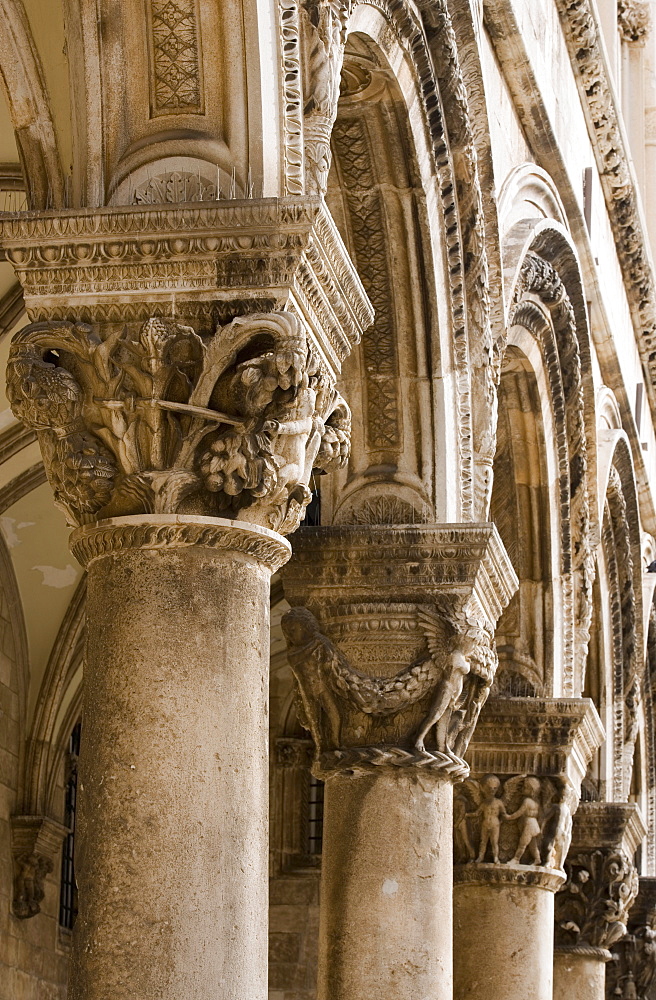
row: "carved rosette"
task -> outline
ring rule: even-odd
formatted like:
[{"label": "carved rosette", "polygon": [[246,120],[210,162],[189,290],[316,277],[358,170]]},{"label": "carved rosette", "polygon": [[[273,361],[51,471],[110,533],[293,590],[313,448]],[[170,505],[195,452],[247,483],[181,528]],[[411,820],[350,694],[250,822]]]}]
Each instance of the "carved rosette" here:
[{"label": "carved rosette", "polygon": [[635,851],[647,831],[636,804],[596,802],[582,804],[574,818],[572,844],[565,863],[567,882],[555,898],[555,942],[557,948],[580,954],[597,955],[604,961],[610,958],[609,949],[626,934],[629,912],[638,893],[638,875],[634,863]]},{"label": "carved rosette", "polygon": [[588,699],[553,700],[529,698],[503,699],[492,699],[483,711],[467,755],[473,776],[457,787],[454,802],[454,877],[456,884],[500,884],[537,885],[552,891],[559,890],[565,879],[564,867],[572,834],[572,818],[579,802],[581,782],[592,754],[603,738],[603,729],[593,705]]},{"label": "carved rosette", "polygon": [[656,878],[640,877],[638,881],[639,887],[638,895],[630,910],[627,931],[624,937],[613,946],[612,960],[606,966],[606,996],[611,997],[630,997],[634,1000],[651,1000],[656,979]]},{"label": "carved rosette", "polygon": [[497,669],[492,636],[497,619],[517,586],[516,577],[493,525],[473,525],[362,526],[304,529],[295,537],[294,557],[283,572],[285,594],[292,607],[282,622],[300,697],[302,723],[312,732],[317,750],[314,772],[324,778],[336,773],[356,775],[388,767],[413,767],[461,778],[469,772],[463,756]]}]

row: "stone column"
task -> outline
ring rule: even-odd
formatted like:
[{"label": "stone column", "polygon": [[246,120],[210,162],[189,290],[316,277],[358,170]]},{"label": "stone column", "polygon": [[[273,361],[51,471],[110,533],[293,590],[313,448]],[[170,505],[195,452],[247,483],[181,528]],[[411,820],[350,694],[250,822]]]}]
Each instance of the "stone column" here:
[{"label": "stone column", "polygon": [[582,780],[590,758],[604,735],[594,704],[589,699],[551,699],[519,698],[491,700],[483,711],[467,756],[473,776],[457,788],[454,806],[454,991],[459,1000],[552,1000],[554,895],[566,880],[563,869]]},{"label": "stone column", "polygon": [[350,413],[334,386],[339,366],[371,315],[371,308],[325,208],[317,198],[181,208],[177,205],[27,217],[4,224],[2,239],[21,279],[33,323],[14,337],[8,364],[8,395],[16,416],[36,430],[55,499],[74,528],[71,548],[88,571],[87,636],[77,857],[80,911],[74,932],[70,1000],[204,1000],[211,996],[265,1000],[267,993],[268,752],[267,733],[269,578],[291,554],[284,536],[297,528],[309,498],[309,476],[343,465],[349,452]]},{"label": "stone column", "polygon": [[610,948],[624,936],[629,912],[638,891],[638,875],[633,861],[636,850],[646,833],[646,827],[636,804],[596,802],[581,804],[574,818],[572,842],[565,864],[567,881],[555,897],[554,1000],[568,1000],[573,996],[585,1000],[605,1000],[606,964],[611,958]]},{"label": "stone column", "polygon": [[640,877],[638,894],[630,910],[626,934],[612,948],[612,960],[607,964],[606,1000],[651,1000],[656,979],[656,877]]},{"label": "stone column", "polygon": [[452,1000],[451,852],[452,783],[469,772],[462,758],[497,669],[492,636],[499,615],[517,586],[516,578],[493,525],[466,525],[380,526],[303,529],[295,538],[294,557],[285,569],[283,583],[292,609],[283,619],[290,661],[298,683],[303,724],[312,731],[317,749],[314,772],[326,781],[322,868],[318,999],[325,1000]]}]

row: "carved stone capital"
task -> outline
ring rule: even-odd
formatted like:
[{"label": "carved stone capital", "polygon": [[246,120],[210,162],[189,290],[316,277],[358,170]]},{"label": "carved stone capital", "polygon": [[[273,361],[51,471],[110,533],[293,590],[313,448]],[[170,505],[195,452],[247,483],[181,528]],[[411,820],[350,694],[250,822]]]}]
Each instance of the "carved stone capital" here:
[{"label": "carved stone capital", "polygon": [[38,816],[13,816],[11,820],[12,852],[14,871],[14,885],[12,911],[17,918],[26,919],[34,916],[40,912],[41,904],[45,894],[44,883],[45,879],[59,862],[63,842],[68,832],[66,827],[46,817]]},{"label": "carved stone capital", "polygon": [[644,43],[651,27],[650,4],[645,0],[618,0],[618,25],[620,33],[624,41],[632,43]]},{"label": "carved stone capital", "polygon": [[472,776],[456,789],[454,801],[454,850],[457,882],[513,881],[519,884],[538,884],[526,879],[526,871],[548,870],[560,876],[549,884],[556,891],[564,879],[563,867],[570,842],[573,816],[579,800],[581,782],[592,754],[603,738],[603,730],[592,702],[587,699],[508,699],[494,698],[485,706],[467,754]]},{"label": "carved stone capital", "polygon": [[312,732],[318,751],[314,772],[323,777],[336,773],[359,774],[385,767],[411,767],[461,778],[469,772],[462,758],[492,684],[497,662],[492,638],[497,619],[518,584],[495,528],[488,524],[455,525],[352,526],[301,530],[295,539],[294,556],[282,574],[285,594],[293,609],[282,620],[290,662],[298,684],[304,725]]},{"label": "carved stone capital", "polygon": [[555,893],[560,889],[565,879],[564,875],[561,871],[536,865],[531,866],[525,865],[510,866],[485,863],[474,863],[470,865],[459,865],[454,868],[454,885],[502,886],[534,886]]},{"label": "carved stone capital", "polygon": [[656,981],[656,878],[640,877],[638,894],[630,910],[626,935],[613,946],[612,960],[606,970],[607,997],[631,997],[637,1000],[650,1000],[653,995],[653,986]]},{"label": "carved stone capital", "polygon": [[285,534],[297,528],[310,497],[308,485],[312,472],[327,472],[346,463],[350,444],[350,411],[334,387],[334,378],[300,320],[290,313],[267,313],[237,318],[204,339],[190,327],[156,316],[137,327],[114,325],[102,328],[60,321],[31,324],[14,337],[7,368],[7,392],[14,414],[37,432],[47,474],[57,502],[74,526],[117,516],[145,514],[190,514],[244,520]]},{"label": "carved stone capital", "polygon": [[645,835],[646,827],[636,804],[595,802],[581,804],[574,818],[572,842],[565,864],[567,882],[555,899],[555,941],[559,948],[586,954],[589,949],[598,949],[601,957],[611,958],[607,950],[624,936],[630,910],[638,891],[638,876],[633,859],[638,845]]}]

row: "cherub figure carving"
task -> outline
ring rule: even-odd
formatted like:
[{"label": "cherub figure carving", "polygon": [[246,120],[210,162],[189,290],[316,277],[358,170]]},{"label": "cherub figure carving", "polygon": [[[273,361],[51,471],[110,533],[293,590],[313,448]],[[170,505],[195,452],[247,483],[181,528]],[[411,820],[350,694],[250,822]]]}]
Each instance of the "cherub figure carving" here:
[{"label": "cherub figure carving", "polygon": [[507,818],[506,808],[498,793],[501,786],[501,780],[495,775],[489,774],[484,776],[480,784],[482,802],[474,814],[482,817],[479,852],[476,862],[484,863],[488,845],[492,848],[493,864],[500,864],[499,853],[499,840],[501,821]]},{"label": "cherub figure carving", "polygon": [[527,850],[532,864],[541,865],[540,845],[541,825],[539,821],[540,811],[539,799],[541,788],[540,780],[534,777],[522,777],[521,781],[522,803],[516,811],[506,817],[508,821],[521,820],[519,838],[516,851],[510,862],[512,864],[520,864]]}]

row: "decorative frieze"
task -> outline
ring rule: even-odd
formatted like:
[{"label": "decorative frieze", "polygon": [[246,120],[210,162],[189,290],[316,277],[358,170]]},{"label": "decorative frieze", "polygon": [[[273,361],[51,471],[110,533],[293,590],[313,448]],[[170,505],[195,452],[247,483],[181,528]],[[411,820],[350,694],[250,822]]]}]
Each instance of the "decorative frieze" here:
[{"label": "decorative frieze", "polygon": [[286,198],[194,205],[156,206],[25,215],[0,221],[0,238],[22,284],[28,314],[32,320],[74,318],[87,322],[144,322],[157,313],[193,323],[199,333],[211,333],[216,325],[244,313],[287,309],[298,314],[321,341],[320,348],[336,370],[373,318],[372,308],[326,206],[319,198]]},{"label": "decorative frieze", "polygon": [[318,751],[314,772],[321,776],[336,773],[358,774],[384,767],[416,767],[463,777],[469,772],[462,758],[495,675],[496,659],[492,639],[495,623],[518,583],[497,534],[492,525],[422,526],[411,527],[349,527],[305,529],[297,536],[293,560],[283,575],[285,594],[292,607],[282,621],[292,667],[299,687],[304,725],[312,732]]},{"label": "decorative frieze", "polygon": [[557,948],[580,954],[594,954],[595,949],[603,961],[611,957],[607,950],[625,935],[629,912],[638,892],[638,876],[634,861],[635,851],[647,832],[638,807],[633,803],[581,803],[574,818],[572,842],[565,864],[567,881],[555,898],[555,939]]},{"label": "decorative frieze", "polygon": [[539,885],[555,891],[564,881],[563,868],[570,844],[572,821],[579,799],[581,782],[592,754],[603,738],[603,730],[593,705],[588,699],[559,700],[527,698],[506,699],[494,698],[483,710],[467,754],[473,776],[456,788],[454,807],[454,877],[457,884],[508,883]]}]

